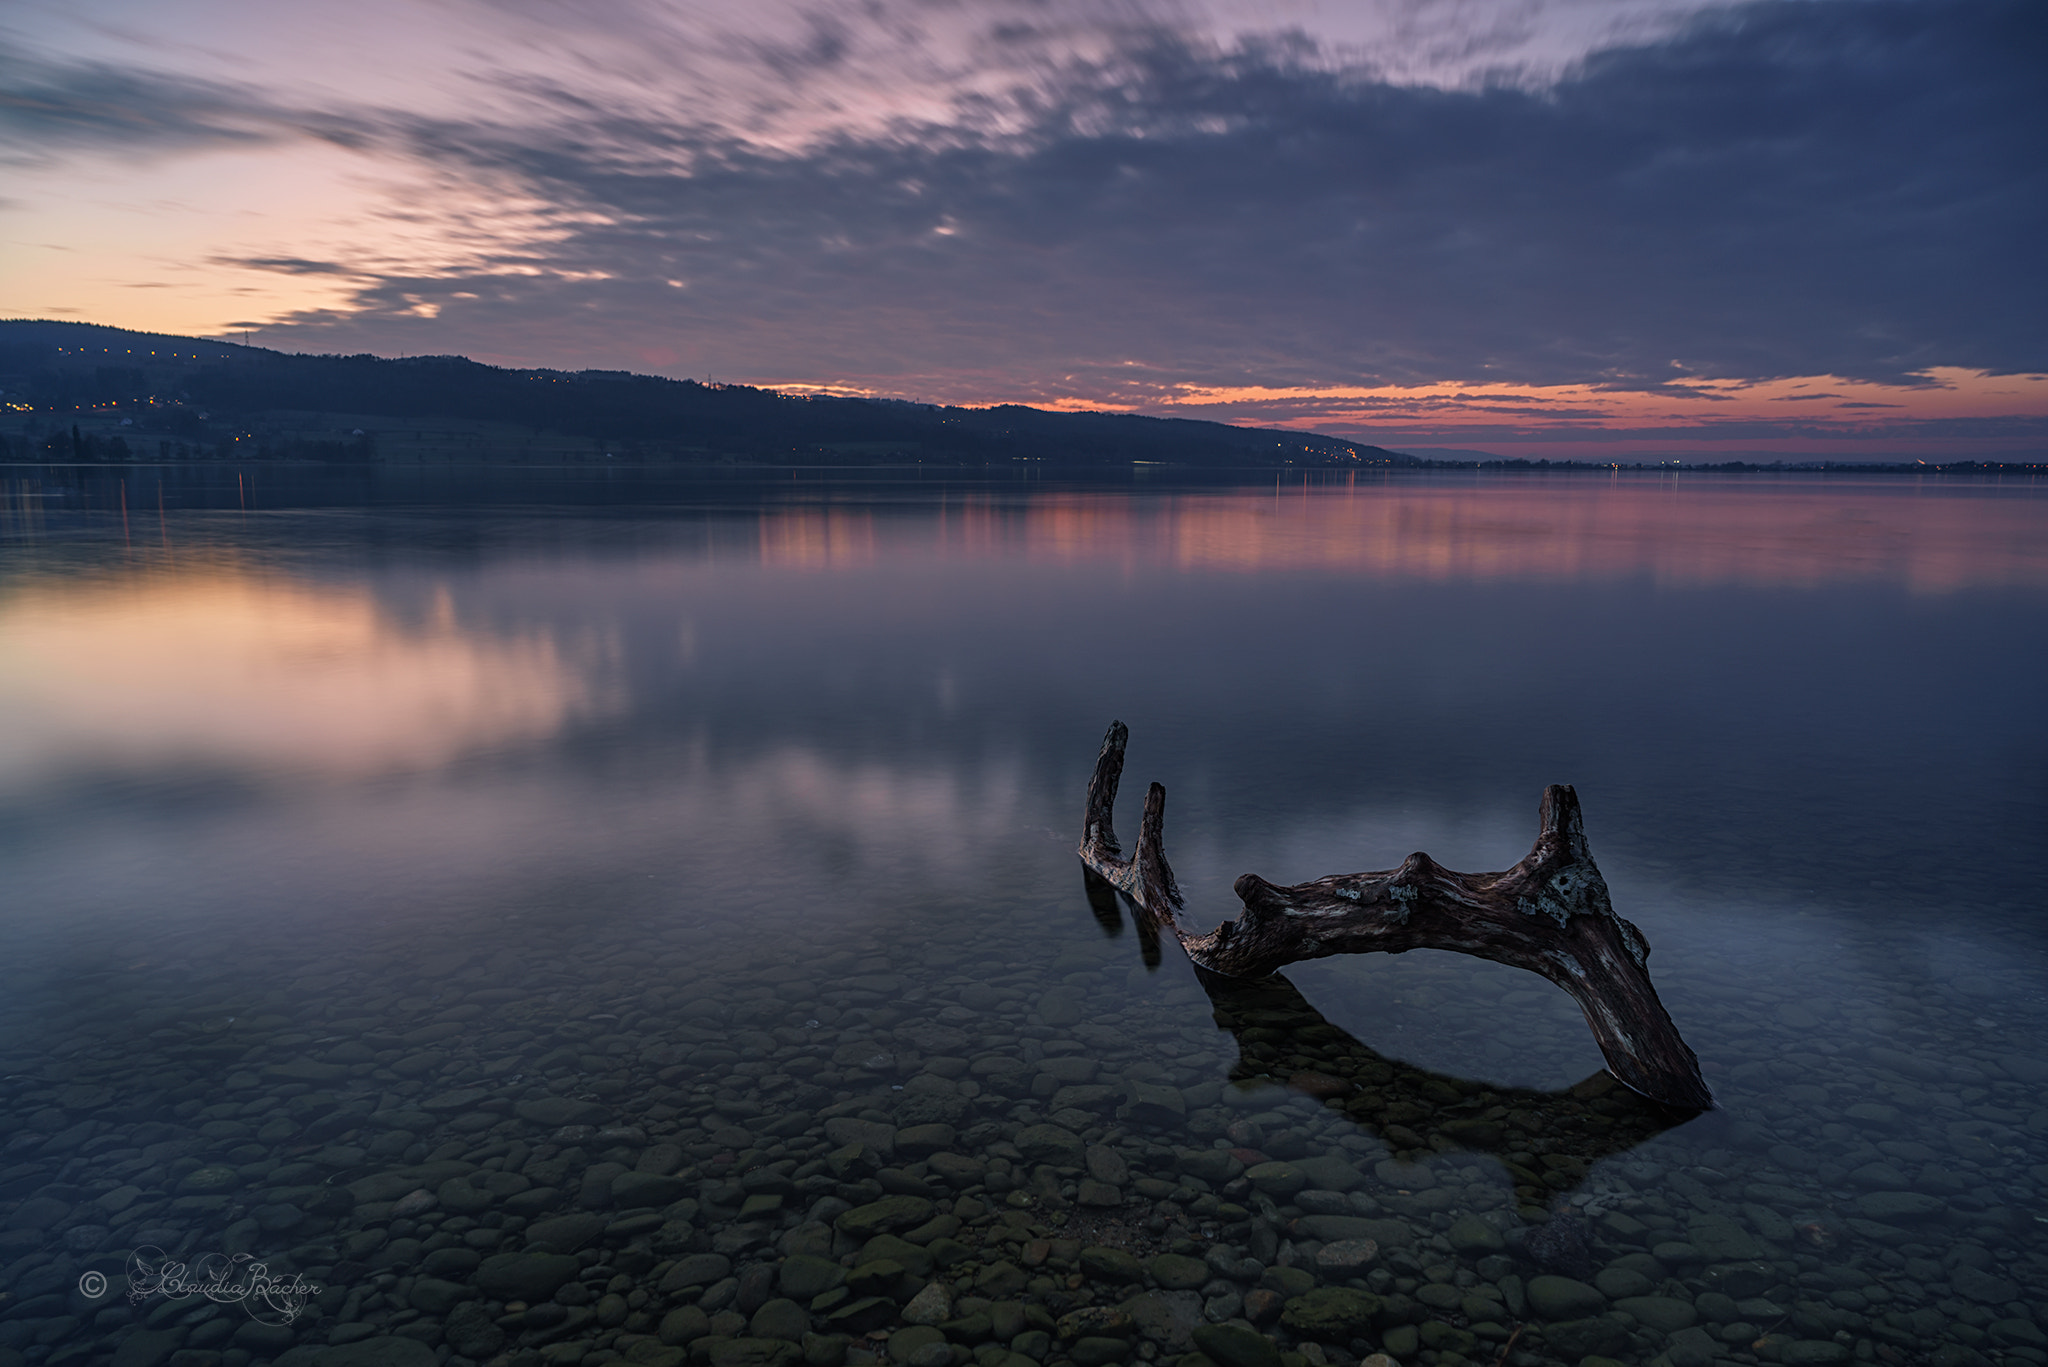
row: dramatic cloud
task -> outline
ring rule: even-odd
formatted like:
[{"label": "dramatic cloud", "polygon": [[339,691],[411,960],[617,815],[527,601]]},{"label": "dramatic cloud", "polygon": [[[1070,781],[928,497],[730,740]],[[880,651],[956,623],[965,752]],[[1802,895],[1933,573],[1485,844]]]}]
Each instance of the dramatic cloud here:
[{"label": "dramatic cloud", "polygon": [[[1090,402],[1152,410],[1254,389],[1306,422],[1318,390],[1440,385],[1587,386],[1715,402],[1713,383],[1806,376],[1929,389],[1928,372],[2048,372],[2048,294],[2038,244],[2047,238],[2048,23],[2030,0],[1805,0],[1714,8],[1634,5],[1622,33],[1594,27],[1584,7],[1497,11],[1484,29],[1425,4],[1402,45],[1392,7],[1368,7],[1371,32],[1266,31],[1207,12],[1134,7],[1103,20],[1058,7],[888,7],[837,16],[791,9],[756,33],[718,25],[714,11],[631,4],[580,17],[535,1],[501,6],[509,24],[560,23],[561,62],[494,60],[465,74],[477,97],[294,101],[208,76],[181,84],[94,65],[38,72],[30,98],[0,107],[5,127],[172,145],[292,137],[361,149],[367,163],[441,187],[381,216],[386,233],[311,251],[300,241],[215,253],[217,260],[324,292],[280,318],[270,342],[309,349],[462,352],[511,362],[610,365],[972,401]],[[1972,415],[1884,412],[1886,416],[1954,431]],[[1729,439],[1755,423],[1797,437],[1801,422],[1730,417]],[[1569,421],[1555,400],[1496,417]],[[1371,433],[1370,405],[1354,403],[1338,428]],[[1848,403],[1900,403],[1890,390],[1846,394]],[[2008,405],[1978,418],[2026,427]]]}]

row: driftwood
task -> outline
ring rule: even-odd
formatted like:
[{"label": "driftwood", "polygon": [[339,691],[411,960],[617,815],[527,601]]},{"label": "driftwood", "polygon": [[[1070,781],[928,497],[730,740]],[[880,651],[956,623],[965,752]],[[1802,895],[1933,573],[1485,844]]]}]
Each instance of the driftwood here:
[{"label": "driftwood", "polygon": [[1589,853],[1574,789],[1554,784],[1544,791],[1538,837],[1527,858],[1502,873],[1463,874],[1440,867],[1425,854],[1414,853],[1396,870],[1332,876],[1284,888],[1247,873],[1233,885],[1246,910],[1237,918],[1203,934],[1183,920],[1183,900],[1163,852],[1164,787],[1154,782],[1147,791],[1136,850],[1126,859],[1113,831],[1112,811],[1122,771],[1127,728],[1119,721],[1110,726],[1089,784],[1080,854],[1084,864],[1132,902],[1142,931],[1174,937],[1197,967],[1232,979],[1260,978],[1287,964],[1337,954],[1439,949],[1465,953],[1538,973],[1564,989],[1579,1004],[1613,1075],[1633,1090],[1666,1105],[1697,1111],[1714,1105],[1694,1055],[1665,1011],[1645,969],[1650,946],[1634,925],[1614,913],[1604,880]]}]

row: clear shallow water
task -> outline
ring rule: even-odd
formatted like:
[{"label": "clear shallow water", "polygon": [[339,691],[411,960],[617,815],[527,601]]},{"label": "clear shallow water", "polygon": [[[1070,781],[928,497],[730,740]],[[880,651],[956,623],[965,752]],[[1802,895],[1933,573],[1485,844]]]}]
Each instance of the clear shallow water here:
[{"label": "clear shallow water", "polygon": [[[2048,1216],[2048,968],[2042,930],[2048,516],[2033,486],[1830,481],[1415,478],[1231,487],[495,474],[425,484],[365,473],[16,471],[0,501],[0,866],[10,951],[1,967],[0,1360],[260,1360],[400,1337],[468,1361],[712,1361],[947,1356],[900,1317],[927,1281],[946,1287],[951,1355],[1092,1363],[1188,1354],[1188,1321],[1255,1319],[1273,1344],[1328,1361],[1481,1362],[1508,1360],[2046,1362],[2042,1216]],[[1086,776],[1109,718],[1131,724],[1130,780],[1168,786],[1167,845],[1197,920],[1233,914],[1229,882],[1390,867],[1416,848],[1455,868],[1504,868],[1528,849],[1544,783],[1576,784],[1594,851],[1724,1109],[1679,1125],[1593,1083],[1601,1059],[1567,998],[1531,976],[1445,954],[1324,961],[1289,972],[1298,998],[1209,997],[1174,951],[1155,970],[1089,909],[1073,854]],[[248,1252],[330,1289],[288,1324],[250,1327],[244,1306],[77,1293],[87,1272],[120,1278],[143,1243],[184,1255]],[[580,1258],[556,1310],[519,1308],[504,1256]],[[920,1218],[871,1248],[837,1217],[894,1193]],[[1137,1297],[1138,1328],[1060,1335],[1061,1316]],[[814,1308],[806,1291],[816,1254],[861,1291]],[[1332,1106],[1278,1084],[1307,1069],[1351,1086]],[[1132,1272],[1093,1246],[1215,1260]],[[1375,1240],[1367,1262],[1317,1261],[1340,1234]],[[907,1272],[862,1276],[886,1252]]]}]

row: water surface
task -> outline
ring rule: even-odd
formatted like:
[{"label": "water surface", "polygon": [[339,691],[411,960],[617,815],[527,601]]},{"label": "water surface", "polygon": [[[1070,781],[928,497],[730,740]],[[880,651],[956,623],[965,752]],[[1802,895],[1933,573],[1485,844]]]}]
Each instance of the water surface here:
[{"label": "water surface", "polygon": [[[0,515],[0,867],[10,952],[0,970],[0,1095],[12,1135],[0,1160],[0,1363],[205,1352],[239,1363],[398,1337],[467,1361],[696,1361],[778,1367],[786,1355],[1101,1362],[1187,1355],[1193,1324],[1245,1322],[1309,1361],[1529,1361],[2048,1362],[2041,1231],[2048,1185],[2048,966],[2043,954],[2048,507],[2033,484],[1881,480],[1426,476],[1209,484],[495,472],[464,476],[221,468],[13,471]],[[1073,852],[1088,769],[1109,719],[1131,725],[1130,781],[1168,787],[1167,846],[1197,921],[1233,915],[1230,881],[1390,868],[1418,848],[1456,869],[1503,869],[1528,849],[1544,784],[1573,783],[1618,908],[1648,935],[1653,977],[1725,1106],[1687,1121],[1611,1091],[1570,1000],[1533,976],[1443,953],[1301,964],[1267,994],[1208,994],[1174,951],[1152,968],[1121,918],[1090,909]],[[82,1275],[123,1276],[137,1246],[258,1256],[330,1289],[287,1324],[256,1324],[242,1304],[84,1296]],[[489,1270],[530,1249],[581,1260],[565,1291],[525,1301]],[[1128,1302],[1138,1324],[1095,1334],[1063,1315]],[[904,1329],[928,1283],[953,1301],[936,1330]],[[920,1217],[875,1234],[857,1212],[888,1196]],[[860,1290],[798,1296],[819,1255]]]}]

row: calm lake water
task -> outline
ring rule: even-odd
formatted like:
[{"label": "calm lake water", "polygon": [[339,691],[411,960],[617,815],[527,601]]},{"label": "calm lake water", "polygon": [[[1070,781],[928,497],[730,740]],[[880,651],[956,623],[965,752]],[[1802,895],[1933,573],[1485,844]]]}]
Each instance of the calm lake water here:
[{"label": "calm lake water", "polygon": [[[0,495],[0,1364],[537,1364],[1326,1367],[1359,1363],[2048,1363],[2048,496],[2041,484],[1882,479],[1420,475],[1214,483],[857,475],[13,468]],[[1131,726],[1125,828],[1147,781],[1167,786],[1166,846],[1198,923],[1234,916],[1237,874],[1287,881],[1393,866],[1417,849],[1458,870],[1505,869],[1529,849],[1544,784],[1575,784],[1593,852],[1722,1108],[1690,1119],[1615,1090],[1570,999],[1533,975],[1446,953],[1322,960],[1255,986],[1202,985],[1175,948],[1151,965],[1128,922],[1090,907],[1075,854],[1086,779],[1109,721]],[[306,1290],[252,1294],[251,1263]]]}]

